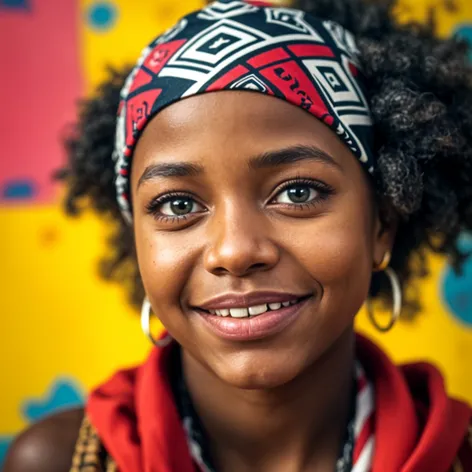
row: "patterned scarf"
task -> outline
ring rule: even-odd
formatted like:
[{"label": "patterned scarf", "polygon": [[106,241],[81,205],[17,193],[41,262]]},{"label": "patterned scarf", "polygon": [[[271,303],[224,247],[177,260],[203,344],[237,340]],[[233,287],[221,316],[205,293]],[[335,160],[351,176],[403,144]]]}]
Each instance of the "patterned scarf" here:
[{"label": "patterned scarf", "polygon": [[173,27],[157,38],[145,49],[122,89],[117,121],[114,157],[116,165],[116,185],[118,202],[126,220],[131,221],[129,182],[132,155],[138,139],[148,122],[163,108],[183,98],[219,90],[239,90],[257,92],[282,99],[310,113],[332,129],[360,162],[367,172],[373,173],[375,162],[372,150],[373,133],[370,112],[365,95],[358,50],[353,35],[337,23],[316,18],[300,10],[268,6],[237,0],[220,0],[183,18]]}]

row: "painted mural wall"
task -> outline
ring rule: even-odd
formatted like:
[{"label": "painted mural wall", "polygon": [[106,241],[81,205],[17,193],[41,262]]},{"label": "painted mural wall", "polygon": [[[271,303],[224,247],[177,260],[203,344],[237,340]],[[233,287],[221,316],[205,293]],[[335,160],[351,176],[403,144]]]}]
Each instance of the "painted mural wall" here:
[{"label": "painted mural wall", "polygon": [[[99,281],[96,264],[104,250],[107,228],[90,213],[79,219],[65,219],[60,208],[61,190],[52,183],[51,174],[64,160],[59,140],[67,124],[73,120],[76,100],[91,91],[103,77],[105,64],[119,65],[134,61],[143,45],[185,13],[202,5],[199,0],[0,0],[0,199],[0,314],[0,465],[12,437],[25,426],[58,409],[81,404],[90,388],[119,368],[142,361],[150,347],[141,332],[137,315],[126,303],[124,293],[119,287]],[[455,275],[444,260],[431,257],[432,274],[422,285],[423,313],[412,321],[404,321],[389,334],[381,336],[370,327],[364,313],[359,316],[358,327],[383,345],[397,362],[421,358],[434,362],[445,372],[449,391],[472,402],[472,257],[460,278]],[[472,4],[467,0],[460,0],[458,12],[444,11],[441,16],[441,35],[458,34],[472,40]],[[423,18],[427,0],[407,0],[413,17]],[[463,246],[472,250],[472,238],[464,236]]]}]

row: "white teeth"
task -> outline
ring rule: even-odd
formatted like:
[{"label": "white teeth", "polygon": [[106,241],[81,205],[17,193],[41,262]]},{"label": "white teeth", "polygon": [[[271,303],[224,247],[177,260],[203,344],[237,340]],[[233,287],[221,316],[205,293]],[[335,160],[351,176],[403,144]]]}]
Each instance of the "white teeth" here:
[{"label": "white teeth", "polygon": [[264,304],[253,306],[246,308],[234,308],[228,309],[208,310],[210,314],[220,316],[230,316],[236,318],[243,318],[251,316],[256,316],[264,313],[269,310],[277,310],[283,307],[287,307],[296,304],[299,300],[292,300],[292,301],[269,303],[271,304]]},{"label": "white teeth", "polygon": [[248,309],[246,308],[232,308],[229,310],[231,317],[239,318],[248,317],[249,315]]},{"label": "white teeth", "polygon": [[260,305],[249,307],[248,311],[249,313],[249,315],[259,315],[267,311],[267,309],[268,309],[266,304],[262,304],[264,305]]}]

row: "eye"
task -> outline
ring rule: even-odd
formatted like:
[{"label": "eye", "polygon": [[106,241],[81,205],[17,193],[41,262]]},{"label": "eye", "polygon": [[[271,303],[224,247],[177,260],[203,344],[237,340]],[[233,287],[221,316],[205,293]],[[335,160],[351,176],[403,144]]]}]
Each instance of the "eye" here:
[{"label": "eye", "polygon": [[159,210],[162,215],[169,216],[183,216],[192,213],[196,211],[201,211],[202,207],[198,204],[192,198],[186,197],[173,197],[172,199],[164,203],[160,206]]},{"label": "eye", "polygon": [[147,206],[147,212],[153,215],[155,218],[165,220],[170,220],[174,221],[179,219],[183,219],[192,214],[205,211],[205,208],[189,195],[181,194],[168,194],[159,197],[150,202]]},{"label": "eye", "polygon": [[278,205],[287,209],[308,209],[316,206],[324,201],[329,199],[335,192],[334,188],[326,183],[316,179],[298,177],[281,185],[270,203]]},{"label": "eye", "polygon": [[311,185],[305,184],[291,184],[278,194],[274,200],[275,203],[290,204],[304,204],[309,203],[316,199],[320,197],[320,192]]}]

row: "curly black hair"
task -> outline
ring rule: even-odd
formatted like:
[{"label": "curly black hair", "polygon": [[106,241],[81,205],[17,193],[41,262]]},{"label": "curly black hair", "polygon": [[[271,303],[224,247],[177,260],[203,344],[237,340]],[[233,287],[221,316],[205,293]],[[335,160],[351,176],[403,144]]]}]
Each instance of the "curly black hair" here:
[{"label": "curly black hair", "polygon": [[[386,214],[394,214],[400,220],[390,265],[397,273],[406,294],[404,303],[407,313],[413,314],[418,308],[418,299],[412,283],[427,274],[427,251],[448,255],[453,266],[459,271],[465,256],[458,250],[458,239],[462,232],[472,229],[472,77],[467,44],[456,38],[442,39],[438,37],[433,10],[426,24],[410,23],[401,25],[396,19],[397,4],[393,1],[333,0],[296,0],[294,6],[322,18],[336,21],[354,34],[360,51],[361,63],[367,82],[367,97],[373,116],[375,136],[375,151],[378,163],[375,178],[375,190],[378,199],[387,209]],[[115,197],[113,151],[116,114],[120,89],[130,69],[126,68],[122,71],[110,70],[108,79],[99,87],[94,96],[82,103],[78,121],[66,141],[68,164],[59,177],[67,182],[66,212],[73,215],[90,206],[111,222],[110,253],[101,264],[101,274],[106,279],[128,283],[131,303],[140,306],[144,294],[136,259],[132,231],[122,218]],[[385,278],[374,275],[371,294],[386,295],[390,289]]]}]

